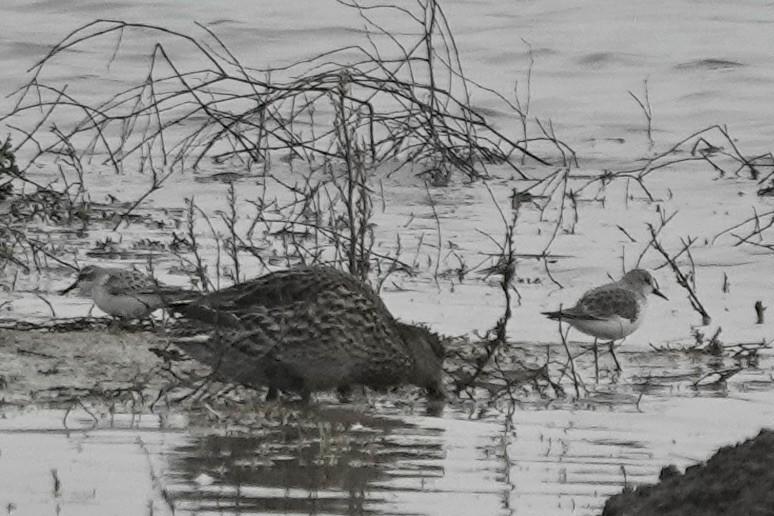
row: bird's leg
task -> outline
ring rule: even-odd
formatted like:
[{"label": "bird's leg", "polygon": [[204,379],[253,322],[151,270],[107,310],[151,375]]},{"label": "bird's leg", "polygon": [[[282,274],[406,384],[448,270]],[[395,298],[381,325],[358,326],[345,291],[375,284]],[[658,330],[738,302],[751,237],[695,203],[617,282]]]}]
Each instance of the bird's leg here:
[{"label": "bird's leg", "polygon": [[116,316],[110,315],[107,323],[106,328],[109,333],[114,334],[122,330],[123,328],[122,322],[123,323],[122,319]]},{"label": "bird's leg", "polygon": [[268,401],[275,401],[278,399],[279,393],[279,388],[278,390],[276,386],[270,385],[267,392],[265,400]]},{"label": "bird's leg", "polygon": [[[150,314],[144,319],[148,322],[152,332],[156,333],[160,333],[160,329],[157,325],[156,321]],[[162,327],[163,325],[163,320],[162,322]]]},{"label": "bird's leg", "polygon": [[446,403],[446,398],[441,398],[435,399],[431,397],[428,397],[425,411],[428,416],[435,417],[440,417],[443,413]]},{"label": "bird's leg", "polygon": [[599,378],[599,374],[598,355],[598,340],[599,339],[595,338],[593,346],[594,359],[595,373],[595,378],[598,382]]},{"label": "bird's leg", "polygon": [[609,345],[609,349],[611,354],[615,362],[617,371],[622,371],[622,369],[614,351],[614,342],[616,341],[610,341]]},{"label": "bird's leg", "polygon": [[342,385],[337,388],[337,393],[339,402],[343,404],[347,403],[351,403],[352,401],[353,390],[351,385]]}]

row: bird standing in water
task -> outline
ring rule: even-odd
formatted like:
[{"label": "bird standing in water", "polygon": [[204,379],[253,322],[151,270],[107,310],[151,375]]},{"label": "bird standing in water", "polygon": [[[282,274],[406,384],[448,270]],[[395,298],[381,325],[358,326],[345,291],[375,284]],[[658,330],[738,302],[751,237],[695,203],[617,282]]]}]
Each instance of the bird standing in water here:
[{"label": "bird standing in water", "polygon": [[594,288],[585,293],[574,307],[544,313],[549,319],[564,321],[583,333],[594,337],[595,366],[598,372],[597,351],[597,339],[609,339],[609,348],[618,370],[622,370],[614,351],[613,345],[616,340],[625,338],[639,328],[642,323],[647,305],[647,296],[651,294],[667,299],[660,291],[656,280],[648,271],[641,269],[633,269],[625,274],[620,280]]},{"label": "bird standing in water", "polygon": [[194,358],[212,367],[220,378],[250,386],[268,386],[268,398],[275,398],[279,390],[297,392],[307,401],[314,391],[333,389],[346,390],[357,384],[380,389],[395,385],[412,384],[427,389],[430,400],[443,399],[442,368],[444,350],[439,338],[424,327],[399,322],[389,312],[381,299],[369,286],[348,274],[329,267],[311,266],[276,272],[208,294],[191,301],[174,302],[169,305],[170,311],[179,315],[182,323],[171,329],[172,341]]}]

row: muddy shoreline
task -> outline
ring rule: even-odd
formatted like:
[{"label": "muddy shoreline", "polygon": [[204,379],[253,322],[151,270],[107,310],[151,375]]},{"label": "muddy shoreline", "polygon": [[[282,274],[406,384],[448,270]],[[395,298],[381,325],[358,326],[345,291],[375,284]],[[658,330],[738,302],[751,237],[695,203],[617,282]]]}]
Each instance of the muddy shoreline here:
[{"label": "muddy shoreline", "polygon": [[4,406],[25,407],[30,406],[65,407],[70,404],[90,401],[113,404],[131,401],[135,403],[159,390],[171,379],[164,372],[164,361],[150,349],[163,350],[166,345],[163,338],[149,331],[125,331],[119,328],[109,327],[100,331],[91,330],[67,332],[0,330],[0,376],[2,383],[0,394]]},{"label": "muddy shoreline", "polygon": [[[208,371],[194,363],[180,359],[173,348],[168,348],[163,336],[147,328],[118,328],[100,321],[97,329],[65,332],[0,329],[0,392],[5,417],[45,408],[84,410],[102,421],[114,414],[154,413],[153,404],[166,389],[181,388],[169,371],[168,358],[172,357],[176,371],[203,377]],[[706,463],[687,467],[683,475],[674,468],[663,468],[661,482],[656,486],[644,485],[614,496],[605,503],[604,515],[774,514],[774,431],[764,430],[754,439],[722,449]],[[257,461],[261,469],[252,473],[250,478],[259,484],[270,477],[275,459],[254,457],[239,443],[261,443],[266,439],[276,439],[286,455],[295,453],[294,435],[308,433],[304,440],[317,443],[320,424],[342,434],[335,438],[345,443],[357,442],[363,426],[370,428],[372,418],[385,411],[395,416],[394,408],[405,404],[403,420],[411,411],[412,402],[407,397],[384,399],[373,404],[337,405],[334,396],[322,396],[309,411],[297,407],[265,404],[260,393],[242,393],[241,402],[209,406],[204,410],[191,410],[190,406],[170,404],[168,399],[162,402],[164,409],[183,414],[188,421],[184,426],[206,440],[213,428],[229,428],[242,461]],[[345,454],[335,459],[342,464],[341,475],[356,475],[357,468],[364,458],[359,455],[354,459]],[[309,466],[302,464],[306,460],[299,455],[299,462],[288,473],[306,478]],[[200,474],[213,475],[206,462],[190,473],[194,488]],[[369,439],[362,444],[368,448],[380,447]],[[511,460],[520,461],[524,458],[513,450]],[[438,450],[434,460],[443,461],[445,454]],[[326,429],[321,446],[332,438]],[[314,453],[331,454],[331,450],[324,447]],[[416,448],[420,456],[429,452],[423,448]],[[551,425],[543,425],[542,433],[550,430]],[[444,425],[461,415],[455,413]],[[281,428],[280,438],[272,434]],[[433,475],[437,475],[437,466],[432,466]],[[548,410],[558,416],[564,412]]]}]

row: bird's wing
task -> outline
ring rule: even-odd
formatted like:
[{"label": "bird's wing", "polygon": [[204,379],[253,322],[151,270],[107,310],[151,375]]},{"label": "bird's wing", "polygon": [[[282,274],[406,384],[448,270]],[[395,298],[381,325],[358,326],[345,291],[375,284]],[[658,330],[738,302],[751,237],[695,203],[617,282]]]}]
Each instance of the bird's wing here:
[{"label": "bird's wing", "polygon": [[137,293],[149,292],[158,288],[157,283],[151,278],[137,271],[119,270],[111,273],[105,282],[104,286],[110,295],[126,295],[128,292]]},{"label": "bird's wing", "polygon": [[319,273],[310,268],[299,267],[272,273],[211,293],[198,301],[213,308],[237,311],[255,306],[282,306],[295,303],[301,300],[313,298],[323,286],[322,281],[310,281],[310,275]]},{"label": "bird's wing", "polygon": [[171,300],[188,299],[200,296],[200,293],[183,288],[164,285],[159,283],[153,278],[138,271],[133,270],[131,271],[123,271],[119,274],[112,274],[105,283],[105,287],[110,295],[127,295],[132,296],[157,295]]},{"label": "bird's wing", "polygon": [[354,295],[366,296],[374,306],[383,306],[379,297],[368,287],[352,276],[348,274],[329,267],[313,266],[309,267],[298,267],[276,272],[208,294],[195,301],[214,309],[236,312],[250,311],[257,306],[279,308],[300,303],[313,303],[319,296],[336,291],[344,297]]},{"label": "bird's wing", "polygon": [[636,293],[622,288],[599,288],[586,293],[579,301],[576,306],[562,311],[567,316],[580,319],[603,320],[616,316],[633,321],[637,318],[641,309]]}]

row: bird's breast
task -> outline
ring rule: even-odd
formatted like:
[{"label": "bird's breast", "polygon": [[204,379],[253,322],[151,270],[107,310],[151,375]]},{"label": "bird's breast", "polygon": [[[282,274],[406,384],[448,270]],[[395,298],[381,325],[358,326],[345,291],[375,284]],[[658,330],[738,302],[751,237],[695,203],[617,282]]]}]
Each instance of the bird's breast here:
[{"label": "bird's breast", "polygon": [[567,319],[566,321],[580,331],[591,336],[602,339],[616,340],[624,338],[634,332],[641,325],[642,317],[636,317],[632,320],[625,318],[616,315],[606,319],[601,320],[593,319]]},{"label": "bird's breast", "polygon": [[92,293],[92,298],[94,302],[100,310],[114,316],[124,318],[142,318],[161,306],[162,302],[159,296],[146,294],[130,295],[132,294],[110,294],[105,288],[95,287]]}]

